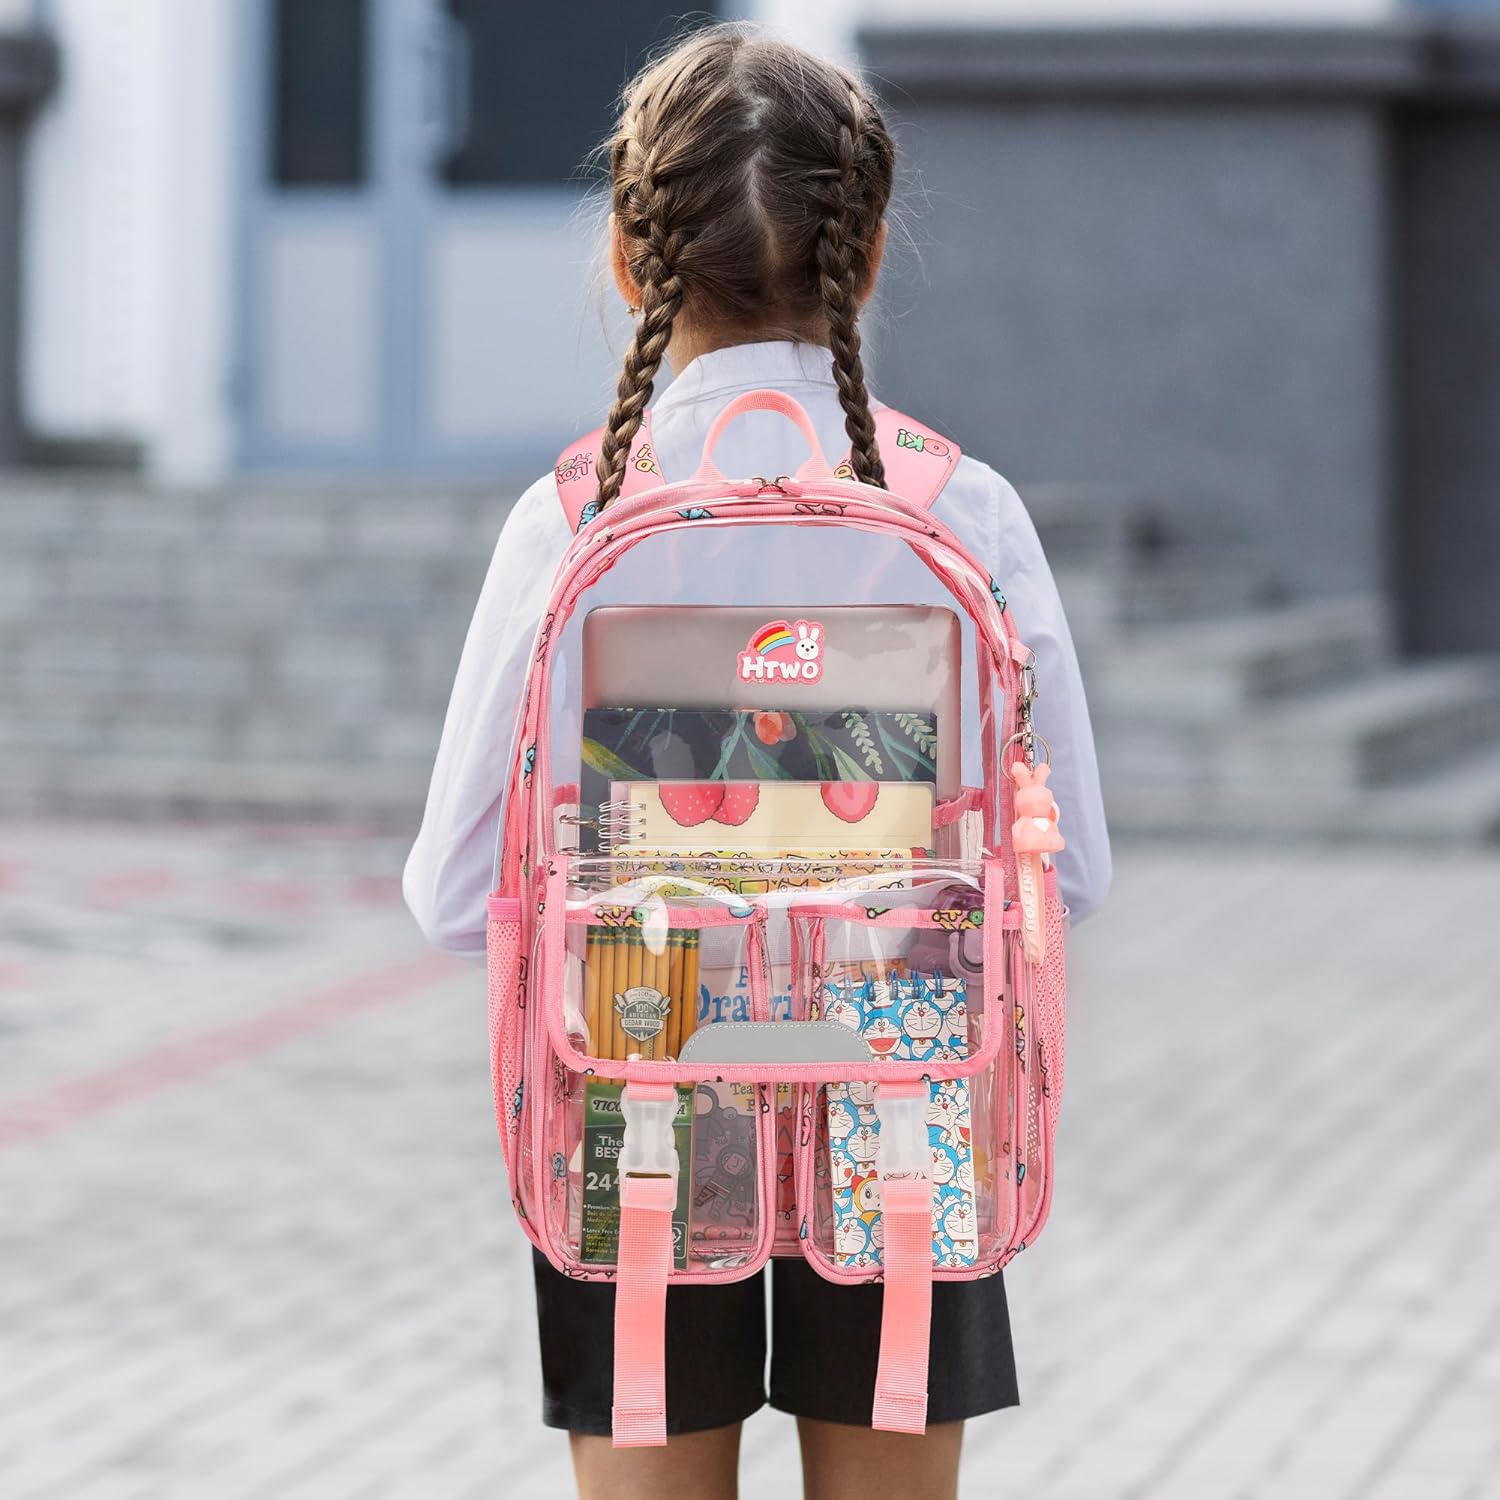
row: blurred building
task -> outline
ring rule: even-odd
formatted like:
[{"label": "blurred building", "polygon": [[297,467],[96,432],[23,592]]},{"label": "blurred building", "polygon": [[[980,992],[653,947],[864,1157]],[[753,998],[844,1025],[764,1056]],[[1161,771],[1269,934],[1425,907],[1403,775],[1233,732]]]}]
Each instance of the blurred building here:
[{"label": "blurred building", "polygon": [[[474,474],[550,458],[557,432],[595,416],[612,375],[605,316],[591,285],[599,225],[583,202],[578,167],[604,133],[621,78],[675,27],[683,8],[655,0],[585,0],[523,6],[472,0],[0,0],[13,20],[31,19],[58,39],[62,82],[28,145],[22,381],[31,430],[52,449],[139,452],[149,473],[170,480],[204,480],[240,472]],[[1378,18],[1387,7],[1369,0],[1105,0],[968,0],[833,0],[814,6],[766,0],[718,9],[767,19],[810,43],[849,53],[860,29],[1049,18]],[[875,46],[901,112],[900,62]]]},{"label": "blurred building", "polygon": [[866,57],[907,116],[914,169],[934,190],[922,205],[922,284],[902,299],[919,313],[891,327],[891,376],[901,399],[940,386],[950,395],[942,410],[961,441],[999,440],[1014,481],[1129,487],[1151,496],[1159,517],[1255,541],[1275,587],[1293,595],[1387,593],[1403,647],[1419,653],[1500,650],[1500,600],[1489,575],[1500,541],[1500,309],[1493,269],[1500,255],[1500,7],[1490,18],[1407,15],[1377,22],[1240,28],[890,29],[865,33]]},{"label": "blurred building", "polygon": [[[1500,311],[1493,274],[1500,218],[1500,0],[834,0],[721,6],[870,65],[903,141],[912,245],[895,245],[870,335],[880,393],[937,419],[1023,487],[1063,580],[1098,712],[1112,804],[1121,826],[1500,835],[1500,600],[1487,575],[1500,546]],[[7,62],[22,35],[47,39],[57,86],[24,137],[19,349],[9,353],[0,244],[0,366],[17,370],[27,452],[37,467],[92,465],[113,474],[67,490],[33,476],[9,508],[40,566],[0,564],[0,615],[22,621],[0,672],[44,687],[54,658],[78,711],[41,693],[0,746],[51,802],[194,799],[315,805],[345,796],[408,807],[425,770],[455,647],[505,498],[607,407],[625,320],[594,284],[601,220],[579,165],[606,131],[619,82],[680,23],[681,7],[627,0],[521,6],[470,0],[0,0],[0,191],[5,183]],[[1440,782],[1403,802],[1400,780],[1414,753]],[[1272,769],[1295,744],[1301,777]]]}]

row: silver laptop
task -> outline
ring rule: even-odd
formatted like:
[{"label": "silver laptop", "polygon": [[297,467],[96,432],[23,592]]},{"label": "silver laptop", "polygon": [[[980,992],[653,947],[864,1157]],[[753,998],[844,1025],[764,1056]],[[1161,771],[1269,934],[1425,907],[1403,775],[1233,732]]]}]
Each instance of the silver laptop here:
[{"label": "silver laptop", "polygon": [[938,746],[935,794],[944,798],[960,791],[961,629],[953,610],[923,605],[855,605],[794,608],[690,606],[606,606],[589,612],[582,627],[583,707],[651,706],[693,708],[837,709],[847,706],[935,715]]}]

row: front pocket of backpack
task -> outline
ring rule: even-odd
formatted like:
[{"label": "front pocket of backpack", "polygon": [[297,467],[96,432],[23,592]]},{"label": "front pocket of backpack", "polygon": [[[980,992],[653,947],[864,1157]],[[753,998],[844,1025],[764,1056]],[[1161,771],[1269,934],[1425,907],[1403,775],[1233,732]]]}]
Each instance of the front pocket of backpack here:
[{"label": "front pocket of backpack", "polygon": [[[774,1121],[770,1105],[771,1085],[706,1081],[676,1085],[673,1133],[679,1186],[672,1220],[674,1280],[724,1280],[750,1274],[769,1256],[774,1223],[769,1183],[774,1155]],[[620,1157],[625,1135],[624,1081],[573,1070],[555,1059],[553,1083],[542,1117],[544,1179],[532,1197],[544,1205],[546,1247],[555,1264],[574,1275],[612,1277],[618,1266],[620,1226]]]},{"label": "front pocket of backpack", "polygon": [[[803,1254],[830,1279],[870,1279],[882,1273],[884,1245],[881,1154],[882,1116],[879,1084],[855,1082],[824,1085],[810,1091],[811,1117],[798,1171],[804,1214]],[[1000,1139],[993,1121],[995,1064],[967,1077],[927,1082],[922,1121],[932,1195],[932,1258],[936,1273],[958,1278],[986,1273],[997,1265],[1009,1245],[1015,1222],[1015,1199],[993,1141]]]},{"label": "front pocket of backpack", "polygon": [[[873,1054],[870,1079],[823,1084],[805,1091],[797,1174],[804,1254],[825,1274],[840,1280],[879,1276],[883,1260],[880,1074],[920,1078],[928,1091],[922,1108],[928,1176],[933,1188],[933,1257],[937,1273],[960,1277],[994,1267],[1012,1240],[1016,1223],[1016,1186],[1010,1164],[1010,1094],[1016,1059],[1003,902],[953,887],[932,886],[884,892],[864,906],[808,904],[794,914],[802,958],[798,1002],[810,1017],[836,1020],[863,1038]],[[986,919],[998,925],[995,937],[987,942]]]},{"label": "front pocket of backpack", "polygon": [[567,902],[561,954],[549,979],[549,1003],[559,1007],[567,1042],[585,1059],[602,1062],[675,1061],[696,1031],[720,1022],[761,1019],[770,1004],[764,938],[765,908],[735,898],[655,896],[647,892],[640,899],[623,901],[585,895]]},{"label": "front pocket of backpack", "polygon": [[[767,1007],[764,908],[725,895],[687,897],[629,888],[592,891],[575,885],[564,901],[549,904],[541,1002],[551,1008],[551,1086],[538,1128],[538,1177],[532,1196],[545,1204],[546,1240],[553,1262],[574,1275],[612,1277],[617,1266],[620,1222],[618,1160],[624,1137],[624,1073],[655,1063],[674,1064],[690,1037],[721,1022],[753,1019]],[[674,1139],[679,1189],[673,1220],[673,1279],[730,1279],[749,1274],[768,1257],[774,1225],[774,1121],[769,1084],[721,1081],[707,1064],[690,1077],[677,1076]]]}]

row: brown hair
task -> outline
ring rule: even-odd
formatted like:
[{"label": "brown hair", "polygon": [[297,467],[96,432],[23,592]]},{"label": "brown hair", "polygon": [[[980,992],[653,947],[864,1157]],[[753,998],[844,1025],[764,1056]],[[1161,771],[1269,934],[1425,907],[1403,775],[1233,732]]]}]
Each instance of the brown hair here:
[{"label": "brown hair", "polygon": [[677,320],[683,313],[713,328],[748,332],[780,327],[828,338],[857,479],[883,487],[884,477],[862,364],[857,301],[870,276],[872,249],[892,191],[894,145],[872,97],[855,76],[831,62],[732,22],[700,31],[639,73],[624,93],[619,125],[607,144],[613,211],[624,237],[628,267],[640,293],[639,318],[605,428],[598,465],[598,500],[605,505],[618,496],[629,452]]}]

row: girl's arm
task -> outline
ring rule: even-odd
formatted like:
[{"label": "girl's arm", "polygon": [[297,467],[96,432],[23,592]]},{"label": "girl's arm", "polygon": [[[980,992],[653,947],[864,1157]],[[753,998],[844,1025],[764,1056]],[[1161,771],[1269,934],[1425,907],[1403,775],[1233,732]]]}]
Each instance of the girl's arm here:
[{"label": "girl's arm", "polygon": [[1012,485],[991,470],[996,489],[994,574],[1007,596],[1022,640],[1035,652],[1038,687],[1033,723],[1053,749],[1053,771],[1049,782],[1061,811],[1061,828],[1067,847],[1055,857],[1061,895],[1075,923],[1099,908],[1110,886],[1112,863],[1094,742],[1081,674],[1060,597],[1032,520]]},{"label": "girl's arm", "polygon": [[404,869],[403,890],[406,902],[428,940],[441,949],[467,958],[484,956],[487,896],[490,890],[501,805],[528,659],[557,564],[570,538],[551,474],[530,487],[516,504],[501,531],[462,652],[442,732],[421,827]]}]

